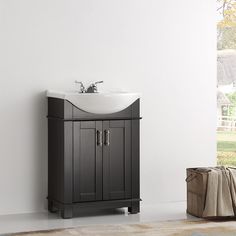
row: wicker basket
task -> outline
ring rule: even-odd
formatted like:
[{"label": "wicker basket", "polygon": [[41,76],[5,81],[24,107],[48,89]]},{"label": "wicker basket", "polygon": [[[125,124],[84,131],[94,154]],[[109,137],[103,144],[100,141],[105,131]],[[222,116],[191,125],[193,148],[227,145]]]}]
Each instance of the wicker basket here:
[{"label": "wicker basket", "polygon": [[208,175],[208,173],[210,170],[198,168],[189,168],[185,171],[187,171],[187,176],[186,180],[187,186],[187,213],[197,217],[202,217],[205,204],[206,194]]}]

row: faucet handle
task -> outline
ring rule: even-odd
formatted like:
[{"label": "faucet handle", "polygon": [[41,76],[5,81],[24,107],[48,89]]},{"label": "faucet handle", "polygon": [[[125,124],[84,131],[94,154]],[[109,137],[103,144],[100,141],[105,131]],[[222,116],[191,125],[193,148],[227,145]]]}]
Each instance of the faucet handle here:
[{"label": "faucet handle", "polygon": [[87,88],[86,93],[97,93],[98,89],[97,88],[97,84],[102,83],[104,82],[102,81],[98,81],[91,83],[89,87]]},{"label": "faucet handle", "polygon": [[80,91],[81,93],[85,93],[85,86],[84,88],[83,82],[75,80],[76,85],[77,84],[80,84]]},{"label": "faucet handle", "polygon": [[103,81],[98,81],[93,83],[96,84],[94,85],[105,82]]}]

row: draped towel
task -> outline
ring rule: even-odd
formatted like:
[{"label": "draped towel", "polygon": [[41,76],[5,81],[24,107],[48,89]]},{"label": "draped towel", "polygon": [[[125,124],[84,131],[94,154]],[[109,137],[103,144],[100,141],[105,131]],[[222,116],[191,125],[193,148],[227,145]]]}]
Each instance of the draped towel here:
[{"label": "draped towel", "polygon": [[221,167],[216,167],[214,168],[206,168],[212,170],[208,174],[207,190],[205,203],[205,207],[203,213],[203,217],[227,216],[236,216],[236,168],[227,167],[229,168]]}]

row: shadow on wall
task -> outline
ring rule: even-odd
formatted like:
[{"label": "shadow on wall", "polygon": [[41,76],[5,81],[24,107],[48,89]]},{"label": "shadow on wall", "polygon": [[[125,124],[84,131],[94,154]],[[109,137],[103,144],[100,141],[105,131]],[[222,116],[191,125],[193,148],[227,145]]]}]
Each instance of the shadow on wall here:
[{"label": "shadow on wall", "polygon": [[34,143],[36,144],[35,149],[35,171],[34,202],[34,207],[35,205],[37,212],[39,209],[46,210],[47,208],[47,199],[46,201],[47,193],[47,181],[48,177],[47,166],[47,145],[48,147],[47,138],[47,99],[45,95],[45,91],[41,92],[35,96],[34,101],[35,113],[34,111],[36,127],[35,137]]}]

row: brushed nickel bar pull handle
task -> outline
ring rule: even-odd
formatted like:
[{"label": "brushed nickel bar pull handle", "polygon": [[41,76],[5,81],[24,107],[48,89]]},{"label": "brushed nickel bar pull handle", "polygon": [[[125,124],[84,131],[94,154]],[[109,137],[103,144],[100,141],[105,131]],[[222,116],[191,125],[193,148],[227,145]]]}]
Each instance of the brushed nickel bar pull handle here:
[{"label": "brushed nickel bar pull handle", "polygon": [[98,130],[97,131],[97,144],[98,146],[102,146],[102,132]]},{"label": "brushed nickel bar pull handle", "polygon": [[105,140],[104,144],[107,146],[111,145],[110,144],[110,131],[109,130],[105,130]]}]

